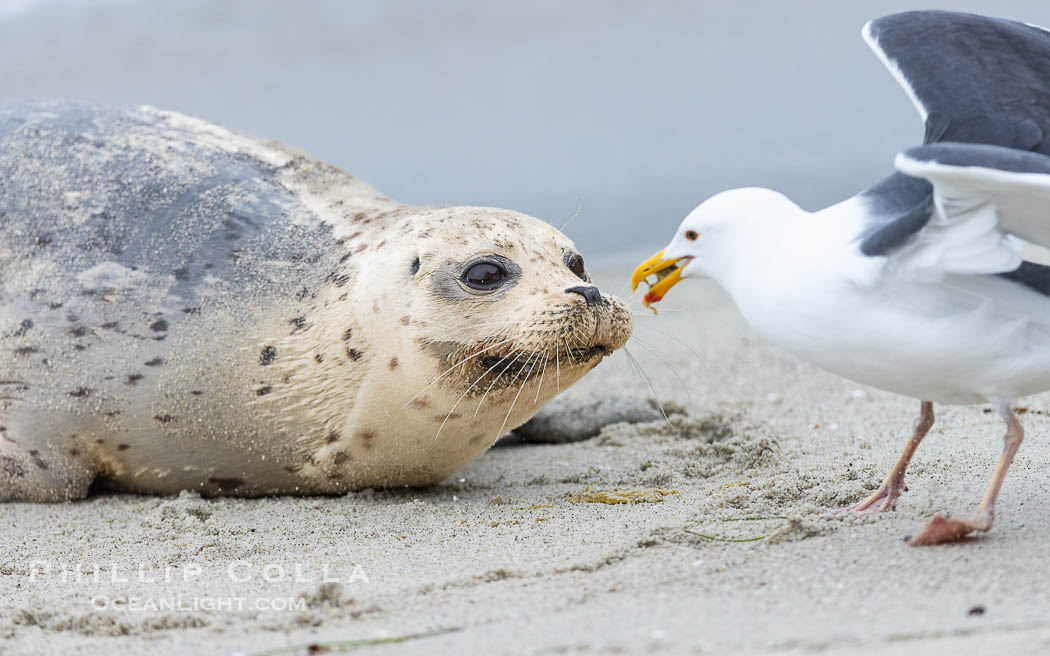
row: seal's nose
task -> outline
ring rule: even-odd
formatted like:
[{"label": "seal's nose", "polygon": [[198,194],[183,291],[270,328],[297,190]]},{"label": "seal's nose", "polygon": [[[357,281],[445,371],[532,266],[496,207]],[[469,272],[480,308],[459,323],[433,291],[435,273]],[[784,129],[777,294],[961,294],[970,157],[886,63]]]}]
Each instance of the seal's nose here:
[{"label": "seal's nose", "polygon": [[594,306],[599,304],[602,302],[602,298],[597,287],[591,286],[576,286],[565,289],[566,293],[576,293],[583,296],[588,306]]}]

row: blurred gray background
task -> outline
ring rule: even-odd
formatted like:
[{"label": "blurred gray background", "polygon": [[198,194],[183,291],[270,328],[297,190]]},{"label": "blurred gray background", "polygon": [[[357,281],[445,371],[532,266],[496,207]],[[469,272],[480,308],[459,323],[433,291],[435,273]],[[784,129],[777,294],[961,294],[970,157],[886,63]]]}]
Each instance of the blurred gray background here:
[{"label": "blurred gray background", "polygon": [[61,97],[119,105],[150,104],[203,117],[242,131],[291,143],[337,164],[405,203],[494,205],[529,212],[559,227],[580,211],[566,231],[592,260],[648,252],[662,246],[682,217],[707,196],[727,187],[761,185],[782,191],[810,210],[849,196],[888,172],[896,151],[921,140],[922,128],[908,99],[859,37],[860,26],[871,17],[926,5],[972,11],[1050,25],[1050,3],[1044,1],[852,2],[842,0],[501,2],[488,0],[218,1],[162,0],[0,0],[0,98]]}]

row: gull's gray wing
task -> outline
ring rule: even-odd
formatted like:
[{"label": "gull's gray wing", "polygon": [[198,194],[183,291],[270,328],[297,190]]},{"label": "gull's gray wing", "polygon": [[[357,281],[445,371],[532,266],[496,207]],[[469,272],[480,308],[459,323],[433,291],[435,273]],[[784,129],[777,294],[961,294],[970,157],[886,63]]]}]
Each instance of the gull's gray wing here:
[{"label": "gull's gray wing", "polygon": [[[947,141],[986,145],[1050,155],[1050,31],[1024,23],[957,12],[926,10],[894,14],[873,20],[863,27],[863,37],[906,91],[925,122],[925,144]],[[870,225],[860,238],[860,251],[869,256],[888,255],[905,245],[926,226],[932,214],[934,193],[929,182],[896,173],[858,195],[868,210]]]},{"label": "gull's gray wing", "polygon": [[944,141],[991,144],[1050,155],[1050,88],[1047,83],[1050,72],[1050,33],[1039,27],[1015,21],[955,12],[926,10],[894,14],[876,19],[865,25],[862,32],[865,40],[893,74],[915,104],[926,124],[925,144]]}]

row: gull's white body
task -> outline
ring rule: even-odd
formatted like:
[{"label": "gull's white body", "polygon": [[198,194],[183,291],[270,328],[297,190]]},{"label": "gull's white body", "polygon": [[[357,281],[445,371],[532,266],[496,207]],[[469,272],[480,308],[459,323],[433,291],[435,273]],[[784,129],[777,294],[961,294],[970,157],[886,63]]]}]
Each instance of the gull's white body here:
[{"label": "gull's white body", "polygon": [[[805,212],[784,198],[764,190],[744,189],[722,194],[750,215],[746,220],[728,222],[716,235],[731,258],[697,259],[684,270],[683,275],[706,273],[730,293],[747,322],[766,340],[807,361],[852,380],[881,389],[941,403],[999,403],[1050,389],[1050,299],[1014,282],[990,275],[944,274],[926,282],[908,266],[908,259],[864,256],[858,248],[857,235],[864,229],[862,202],[857,197],[815,213]],[[677,245],[673,243],[666,252],[669,259],[678,256]]]}]

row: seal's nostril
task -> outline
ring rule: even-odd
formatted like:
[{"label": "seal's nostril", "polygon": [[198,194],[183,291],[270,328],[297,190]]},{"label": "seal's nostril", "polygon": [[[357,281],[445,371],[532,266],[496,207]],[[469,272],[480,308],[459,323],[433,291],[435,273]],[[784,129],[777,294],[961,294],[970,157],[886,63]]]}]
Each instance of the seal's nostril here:
[{"label": "seal's nostril", "polygon": [[566,293],[576,293],[583,296],[588,306],[594,306],[600,304],[602,300],[600,293],[597,287],[591,286],[578,286],[565,289]]}]

